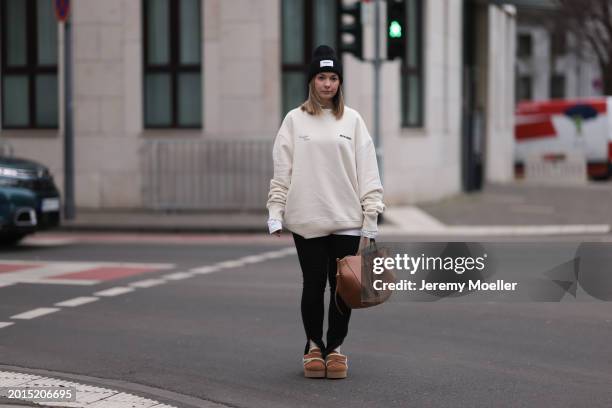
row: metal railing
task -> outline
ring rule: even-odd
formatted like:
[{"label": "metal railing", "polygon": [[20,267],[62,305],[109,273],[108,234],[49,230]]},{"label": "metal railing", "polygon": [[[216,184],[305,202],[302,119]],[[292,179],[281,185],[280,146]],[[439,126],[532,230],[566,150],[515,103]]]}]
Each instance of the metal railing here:
[{"label": "metal railing", "polygon": [[243,141],[239,140],[166,140],[162,141],[147,141],[142,151],[143,179],[143,201],[145,207],[158,210],[260,210],[265,208],[270,179],[273,175],[272,148],[272,141],[252,140]]}]

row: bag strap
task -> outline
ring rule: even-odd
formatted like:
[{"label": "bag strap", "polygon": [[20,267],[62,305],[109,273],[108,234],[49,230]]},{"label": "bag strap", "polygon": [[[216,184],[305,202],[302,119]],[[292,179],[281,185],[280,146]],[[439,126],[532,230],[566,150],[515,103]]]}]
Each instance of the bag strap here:
[{"label": "bag strap", "polygon": [[335,304],[337,309],[341,315],[345,315],[344,314],[339,306],[338,301],[338,289],[336,285],[336,288],[334,296]]},{"label": "bag strap", "polygon": [[[365,250],[369,251],[372,249],[377,250],[378,247],[374,238],[369,238],[361,236],[360,240],[359,245],[356,255],[360,255]],[[368,240],[368,244],[366,245],[362,245],[362,242],[367,239]]]},{"label": "bag strap", "polygon": [[[377,243],[376,243],[375,239],[371,238],[361,237],[358,249],[356,255],[361,255],[364,251],[366,252],[377,251],[378,249]],[[368,239],[369,241],[367,245],[362,245],[362,240],[366,240],[364,239]]]},{"label": "bag strap", "polygon": [[[344,315],[341,310],[338,304],[338,285],[337,280],[339,275],[340,275],[338,271],[336,274],[336,287],[334,295],[334,298],[336,306],[341,315]],[[352,268],[351,269],[350,264],[347,264],[347,266],[356,277],[356,274]],[[338,258],[337,261],[338,263]],[[347,308],[349,307],[348,305]]]}]

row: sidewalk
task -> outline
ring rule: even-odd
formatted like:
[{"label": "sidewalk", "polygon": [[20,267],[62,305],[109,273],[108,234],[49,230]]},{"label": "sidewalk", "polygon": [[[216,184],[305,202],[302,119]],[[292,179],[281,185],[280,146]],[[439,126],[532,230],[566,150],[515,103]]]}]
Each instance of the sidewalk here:
[{"label": "sidewalk", "polygon": [[[485,187],[483,191],[474,193],[463,193],[437,202],[420,204],[416,206],[388,206],[380,226],[380,233],[413,235],[425,233],[444,234],[449,233],[506,234],[518,234],[536,232],[540,234],[573,233],[608,233],[612,224],[612,182],[592,183],[585,185],[563,186],[538,186],[517,182],[508,184],[492,184]],[[79,210],[75,220],[63,221],[62,230],[82,231],[163,232],[234,233],[261,233],[267,231],[267,215],[266,211],[256,212],[158,212],[147,210],[122,211],[112,210],[97,211],[91,210]]]},{"label": "sidewalk", "polygon": [[139,232],[206,232],[212,233],[223,232],[267,232],[267,212],[161,212],[146,210],[121,211],[117,210],[77,210],[75,220],[62,220],[61,230],[80,231],[106,231]]},{"label": "sidewalk", "polygon": [[20,401],[12,400],[10,400],[6,398],[2,397],[0,397],[0,408],[14,408],[35,407],[40,407],[42,406],[31,402],[18,400]]},{"label": "sidewalk", "polygon": [[593,224],[612,224],[612,181],[608,182],[593,182],[583,185],[535,185],[519,182],[508,184],[490,184],[481,192],[470,194],[464,194],[438,202],[419,205],[421,209],[442,222],[451,225],[548,225]]}]

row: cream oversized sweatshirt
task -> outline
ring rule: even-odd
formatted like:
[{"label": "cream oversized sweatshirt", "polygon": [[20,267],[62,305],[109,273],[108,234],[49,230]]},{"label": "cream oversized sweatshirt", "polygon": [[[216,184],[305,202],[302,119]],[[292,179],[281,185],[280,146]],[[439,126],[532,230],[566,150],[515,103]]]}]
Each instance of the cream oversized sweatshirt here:
[{"label": "cream oversized sweatshirt", "polygon": [[345,106],[343,117],[338,121],[330,110],[326,109],[322,115],[314,116],[302,111],[299,107],[289,112],[284,119],[275,140],[273,149],[274,175],[271,181],[267,205],[270,219],[280,220],[289,230],[306,238],[312,238],[328,235],[337,230],[360,228],[366,232],[377,232],[377,214],[384,212],[383,189],[380,181],[374,145],[363,120],[357,111]]}]

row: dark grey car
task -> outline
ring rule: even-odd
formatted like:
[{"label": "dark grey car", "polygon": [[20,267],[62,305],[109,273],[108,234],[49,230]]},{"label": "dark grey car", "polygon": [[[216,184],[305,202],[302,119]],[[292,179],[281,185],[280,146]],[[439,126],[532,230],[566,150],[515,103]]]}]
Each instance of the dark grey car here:
[{"label": "dark grey car", "polygon": [[25,236],[40,230],[56,227],[60,224],[60,195],[48,168],[41,164],[30,160],[11,157],[0,157],[0,244],[12,244],[17,242]]}]

